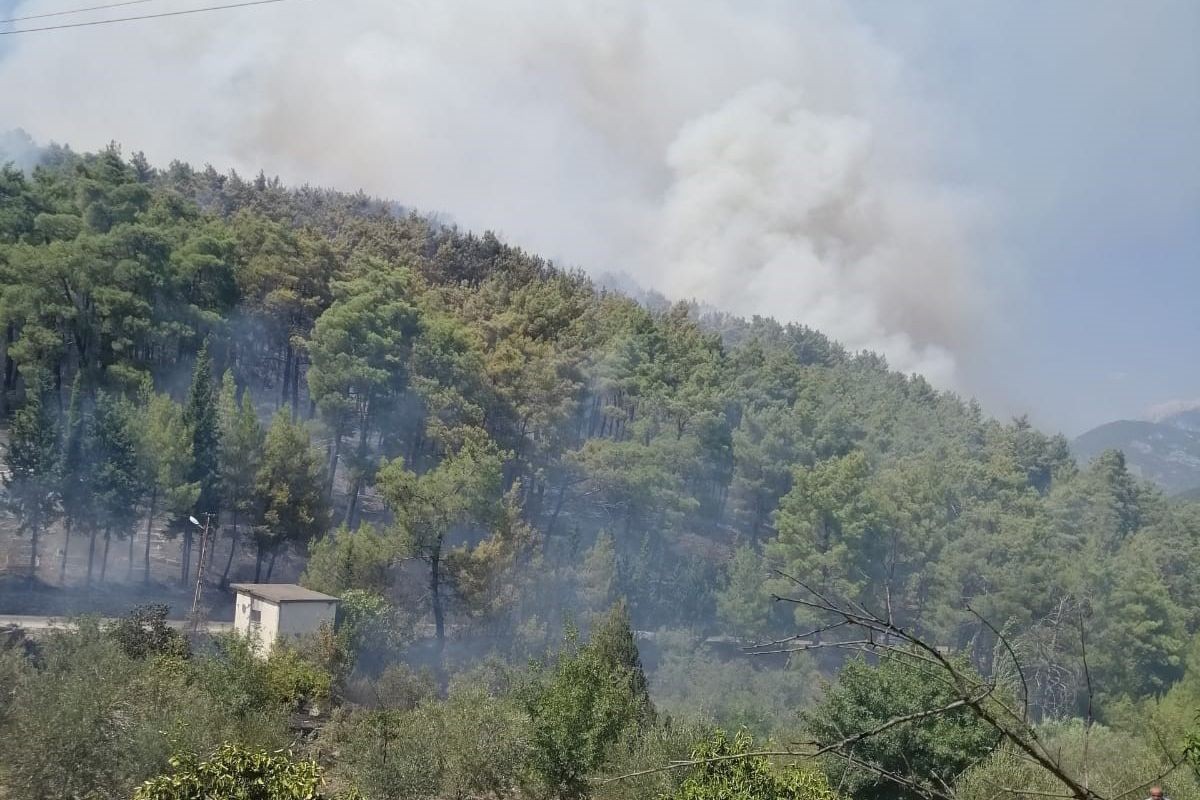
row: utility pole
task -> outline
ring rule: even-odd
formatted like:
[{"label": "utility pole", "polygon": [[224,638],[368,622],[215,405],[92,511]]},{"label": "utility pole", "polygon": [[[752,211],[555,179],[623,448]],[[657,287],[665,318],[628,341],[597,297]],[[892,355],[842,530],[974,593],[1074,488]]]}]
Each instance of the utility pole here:
[{"label": "utility pole", "polygon": [[206,512],[203,527],[194,516],[188,518],[191,523],[202,528],[200,549],[193,604],[191,611],[191,631],[194,636],[198,626],[198,613],[199,603],[202,591],[202,580],[205,561],[204,560],[207,545],[212,514]]}]

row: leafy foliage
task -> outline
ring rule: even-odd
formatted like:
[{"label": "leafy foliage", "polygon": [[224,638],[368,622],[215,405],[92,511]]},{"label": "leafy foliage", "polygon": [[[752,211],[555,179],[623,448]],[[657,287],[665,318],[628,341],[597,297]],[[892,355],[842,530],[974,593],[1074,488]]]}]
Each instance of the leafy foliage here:
[{"label": "leafy foliage", "polygon": [[672,793],[662,796],[662,800],[835,800],[837,796],[821,772],[794,766],[780,769],[773,768],[765,757],[749,755],[754,752],[753,739],[745,730],[739,731],[731,741],[723,731],[718,731],[693,751],[692,760],[701,762],[692,768],[680,787]]},{"label": "leafy foliage", "polygon": [[[956,698],[951,689],[937,680],[933,680],[899,656],[887,656],[874,668],[858,658],[845,665],[823,699],[804,715],[806,726],[816,741],[833,742],[887,725],[890,721],[906,715],[919,714],[949,705]],[[857,744],[854,755],[893,774],[913,776],[922,781],[949,783],[997,745],[997,732],[964,707],[889,727]],[[833,755],[825,762],[832,781],[859,797],[881,800],[902,800],[920,795],[866,768],[851,765]],[[959,666],[970,671],[968,662]]]},{"label": "leafy foliage", "polygon": [[366,525],[353,532],[344,527],[323,536],[313,544],[301,583],[317,591],[336,596],[349,589],[354,589],[379,594],[387,591],[391,581],[389,570],[394,557],[394,544],[372,526]]},{"label": "leafy foliage", "polygon": [[321,800],[322,771],[316,762],[292,759],[288,754],[249,750],[235,745],[223,745],[209,758],[202,761],[190,756],[176,756],[171,759],[172,774],[148,780],[133,793],[134,800],[194,800],[222,798],[229,800]]},{"label": "leafy foliage", "polygon": [[[1074,774],[1081,774],[1086,761],[1090,787],[1101,796],[1114,797],[1137,790],[1142,797],[1150,785],[1161,783],[1168,796],[1174,798],[1193,798],[1200,794],[1200,782],[1185,770],[1173,770],[1167,756],[1159,744],[1100,725],[1086,726],[1080,721],[1047,725],[1040,732],[1049,748],[1060,754],[1064,766]],[[988,798],[1012,800],[1042,792],[1062,792],[1064,787],[1059,780],[1031,766],[1009,747],[1004,747],[962,777],[955,786],[963,800],[982,800]]]},{"label": "leafy foliage", "polygon": [[648,723],[654,714],[646,688],[646,680],[634,647],[626,610],[618,605],[599,626],[588,643],[581,645],[571,632],[553,667],[544,678],[526,690],[526,705],[533,724],[531,768],[546,786],[566,797],[580,797],[586,793],[587,775],[603,764],[610,748],[624,736]]},{"label": "leafy foliage", "polygon": [[108,634],[129,658],[142,659],[151,656],[162,656],[176,658],[186,658],[190,656],[190,646],[184,635],[167,625],[168,607],[160,603],[135,607],[131,612],[118,620],[108,629]]},{"label": "leafy foliage", "polygon": [[260,506],[257,510],[255,536],[259,551],[256,580],[258,580],[264,556],[290,544],[306,544],[325,530],[328,520],[328,505],[323,491],[322,468],[319,458],[312,448],[307,432],[283,410],[276,414],[266,435],[261,465],[256,477],[255,490]]},{"label": "leafy foliage", "polygon": [[250,742],[269,747],[280,746],[287,740],[281,710],[264,704],[236,707],[226,701],[229,694],[213,692],[214,685],[202,680],[209,663],[204,655],[185,662],[169,650],[156,657],[131,658],[124,649],[133,642],[135,651],[148,641],[128,636],[128,629],[106,632],[84,619],[78,631],[54,632],[35,660],[23,659],[8,677],[0,743],[0,769],[6,793],[20,800],[70,798],[85,796],[128,797],[140,783],[165,770],[172,751],[201,753],[226,742]]},{"label": "leafy foliage", "polygon": [[48,394],[42,386],[35,386],[29,393],[25,405],[14,414],[5,460],[8,470],[2,478],[7,497],[6,505],[15,511],[22,529],[31,535],[31,578],[33,577],[38,559],[38,534],[53,521],[57,511],[56,492],[60,469],[58,420],[49,407]]}]

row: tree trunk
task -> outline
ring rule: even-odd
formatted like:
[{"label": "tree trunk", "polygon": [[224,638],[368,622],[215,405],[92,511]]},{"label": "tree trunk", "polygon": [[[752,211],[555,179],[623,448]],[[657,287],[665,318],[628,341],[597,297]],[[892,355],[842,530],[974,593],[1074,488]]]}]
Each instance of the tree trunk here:
[{"label": "tree trunk", "polygon": [[232,512],[232,530],[230,548],[220,583],[222,587],[228,586],[228,578],[237,548],[239,541],[239,537],[237,521],[237,511]]},{"label": "tree trunk", "polygon": [[16,342],[16,324],[11,322],[6,326],[6,331],[3,350],[3,383],[0,387],[0,412],[7,412],[8,393],[15,389],[17,366],[15,361],[11,356],[11,346]]},{"label": "tree trunk", "polygon": [[548,541],[553,532],[564,504],[567,491],[568,481],[565,476],[559,488],[558,496],[552,516],[547,525],[545,536]]},{"label": "tree trunk", "polygon": [[128,548],[127,577],[127,582],[131,582],[133,574],[135,555],[135,535],[136,529],[131,529],[129,533]]},{"label": "tree trunk", "polygon": [[270,582],[272,575],[278,552],[278,548],[277,547],[272,550],[268,566],[266,577],[266,581]]},{"label": "tree trunk", "polygon": [[111,536],[111,529],[106,527],[104,537],[104,546],[101,569],[100,576],[100,582],[104,583],[106,579],[106,575],[107,563],[109,552]]},{"label": "tree trunk", "polygon": [[434,619],[439,659],[444,648],[445,631],[444,612],[440,595],[440,556],[442,537],[439,535],[431,561],[430,581],[431,605]]},{"label": "tree trunk", "polygon": [[298,416],[299,394],[299,382],[301,367],[301,356],[298,352],[295,356],[292,374],[291,399],[291,415],[294,423]]},{"label": "tree trunk", "polygon": [[264,550],[261,541],[257,546],[255,572],[254,582],[256,583],[260,582],[262,566],[264,558]]},{"label": "tree trunk", "polygon": [[88,562],[85,585],[89,587],[92,585],[94,554],[97,534],[97,530],[93,525],[90,531],[90,537]]},{"label": "tree trunk", "polygon": [[281,407],[287,402],[291,375],[292,355],[292,349],[289,341],[285,348],[283,372],[281,383],[282,385],[279,403],[277,407]]},{"label": "tree trunk", "polygon": [[331,503],[332,502],[337,466],[340,455],[341,443],[343,432],[343,425],[340,417],[336,425],[333,438],[327,489],[327,495]]},{"label": "tree trunk", "polygon": [[144,583],[148,584],[150,580],[150,565],[152,528],[154,517],[157,494],[157,486],[152,491],[148,512],[146,528],[146,539],[144,553]]},{"label": "tree trunk", "polygon": [[187,585],[190,574],[190,560],[192,545],[192,532],[191,527],[185,527],[181,540],[181,585]]},{"label": "tree trunk", "polygon": [[65,582],[68,554],[72,531],[72,526],[69,519],[64,527],[64,543],[63,550],[60,562],[59,580],[60,586],[65,586]]},{"label": "tree trunk", "polygon": [[37,579],[38,556],[39,544],[39,526],[36,522],[31,527],[31,545],[30,564],[29,587],[32,591]]},{"label": "tree trunk", "polygon": [[361,476],[356,476],[349,498],[344,523],[349,530],[357,530],[357,510],[361,487]]},{"label": "tree trunk", "polygon": [[360,432],[357,450],[357,469],[347,505],[347,509],[344,521],[345,525],[352,530],[357,529],[356,520],[358,503],[363,481],[363,470],[367,460],[370,417],[369,413],[362,416],[360,424]]}]

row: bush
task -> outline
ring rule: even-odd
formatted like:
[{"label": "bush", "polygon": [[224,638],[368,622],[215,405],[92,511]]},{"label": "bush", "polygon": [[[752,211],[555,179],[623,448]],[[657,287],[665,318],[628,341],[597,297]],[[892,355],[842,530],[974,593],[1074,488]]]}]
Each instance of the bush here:
[{"label": "bush", "polygon": [[6,798],[52,800],[80,797],[127,797],[139,783],[165,770],[172,752],[208,752],[222,741],[253,742],[262,746],[280,746],[287,740],[284,715],[265,708],[230,709],[225,697],[210,693],[206,684],[194,679],[196,663],[167,658],[131,659],[119,643],[94,623],[84,621],[78,631],[53,633],[43,649],[41,665],[25,663],[12,671],[13,682],[4,685],[9,701],[0,723],[0,766]]},{"label": "bush", "polygon": [[[611,748],[599,780],[594,781],[590,797],[594,800],[645,800],[671,794],[681,785],[684,775],[681,770],[661,769],[671,763],[689,758],[696,742],[709,737],[712,728],[696,723],[678,723],[666,716],[654,724],[626,735]],[[646,773],[634,777],[618,778],[635,773]]]},{"label": "bush", "polygon": [[249,750],[229,744],[223,746],[203,762],[188,754],[171,758],[172,774],[160,776],[146,782],[136,790],[132,800],[198,800],[202,798],[219,798],[230,800],[322,800],[323,772],[316,762],[292,759],[288,754]]},{"label": "bush", "polygon": [[417,672],[404,663],[387,667],[378,678],[356,677],[349,682],[343,694],[346,700],[367,707],[406,711],[437,699],[437,686],[433,674],[427,669]]},{"label": "bush", "polygon": [[307,659],[298,651],[284,645],[277,645],[272,650],[266,662],[265,678],[271,702],[295,709],[307,703],[328,699],[331,693],[332,675]]},{"label": "bush", "polygon": [[[1085,762],[1089,788],[1102,797],[1143,797],[1145,792],[1133,796],[1132,791],[1160,781],[1159,776],[1169,771],[1169,776],[1160,780],[1171,800],[1197,800],[1200,796],[1195,776],[1183,770],[1170,770],[1157,741],[1145,740],[1096,724],[1086,730],[1082,721],[1077,721],[1041,726],[1039,733],[1048,751],[1054,754],[1070,775],[1083,775]],[[956,793],[962,800],[1014,800],[1043,793],[1064,794],[1068,789],[1053,776],[1006,746],[966,773],[955,785]],[[1015,786],[1020,792],[1008,791]]]},{"label": "bush", "polygon": [[821,771],[790,765],[776,770],[764,756],[747,756],[755,749],[752,737],[743,729],[730,741],[723,731],[717,731],[706,741],[697,746],[692,755],[692,760],[704,762],[692,767],[680,786],[671,793],[660,795],[661,800],[836,800],[837,796]]},{"label": "bush", "polygon": [[529,723],[519,704],[511,699],[492,695],[480,688],[454,690],[446,701],[422,704],[407,710],[384,709],[362,710],[340,714],[326,731],[326,746],[336,749],[336,775],[369,797],[442,798],[448,797],[507,796],[523,782],[530,746]]},{"label": "bush", "polygon": [[306,702],[326,699],[330,696],[333,676],[310,657],[293,647],[280,643],[273,647],[267,660],[260,658],[249,641],[235,635],[225,635],[215,638],[215,651],[194,664],[192,671],[198,681],[230,712],[239,715],[265,710],[293,711]]},{"label": "bush", "polygon": [[[868,731],[896,717],[939,708],[957,699],[947,684],[932,679],[901,656],[883,657],[876,667],[859,658],[846,663],[820,703],[802,716],[814,740],[824,743],[836,742],[856,733]],[[855,756],[889,771],[932,782],[950,781],[991,752],[999,740],[996,731],[967,708],[958,709],[892,727],[855,745]],[[842,759],[832,756],[825,762],[831,780],[861,800],[905,800],[920,797],[915,790],[900,786],[863,767],[850,766]],[[969,663],[960,659],[958,666],[964,671],[972,670]]]},{"label": "bush", "polygon": [[169,607],[160,603],[135,606],[130,613],[116,621],[108,630],[108,634],[130,658],[139,659],[154,655],[185,658],[190,657],[190,647],[186,638],[167,624]]},{"label": "bush", "polygon": [[618,605],[594,631],[590,644],[580,646],[574,633],[569,631],[566,644],[549,674],[541,675],[525,690],[526,707],[533,724],[532,770],[547,788],[567,798],[581,797],[586,793],[588,776],[602,766],[610,749],[616,742],[652,721],[654,714],[624,605]]},{"label": "bush", "polygon": [[339,608],[339,622],[337,634],[346,652],[349,666],[356,663],[377,671],[379,665],[394,660],[395,656],[411,638],[411,624],[402,619],[397,609],[383,597],[365,590],[352,589],[342,593]]},{"label": "bush", "polygon": [[512,699],[492,696],[480,688],[467,688],[453,692],[444,704],[430,708],[438,718],[434,727],[438,732],[438,749],[444,764],[440,787],[444,796],[458,798],[486,795],[505,796],[523,780],[531,748],[531,732],[528,718],[519,704]]},{"label": "bush", "polygon": [[727,729],[747,728],[763,735],[773,735],[786,731],[794,731],[799,723],[798,710],[810,706],[819,694],[818,678],[807,654],[796,654],[786,667],[776,668],[762,665],[760,661],[741,657],[723,660],[706,651],[697,639],[683,632],[662,632],[658,638],[660,653],[658,668],[649,676],[656,703],[663,711],[703,718]]}]

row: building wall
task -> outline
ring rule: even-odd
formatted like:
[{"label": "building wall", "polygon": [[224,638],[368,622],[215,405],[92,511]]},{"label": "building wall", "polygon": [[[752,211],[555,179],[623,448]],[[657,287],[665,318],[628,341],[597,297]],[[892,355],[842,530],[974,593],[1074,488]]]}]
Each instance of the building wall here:
[{"label": "building wall", "polygon": [[[251,640],[257,652],[263,655],[267,655],[279,634],[281,611],[279,605],[248,595],[239,593],[236,600],[234,630]],[[255,621],[256,611],[258,619]]]},{"label": "building wall", "polygon": [[278,635],[284,637],[299,636],[314,633],[320,628],[321,624],[327,622],[333,626],[335,616],[336,606],[334,602],[311,602],[303,602],[283,603],[280,609],[278,628]]},{"label": "building wall", "polygon": [[[235,602],[235,631],[251,640],[257,652],[263,656],[267,656],[278,638],[296,637],[316,632],[323,622],[334,623],[336,608],[336,602],[286,602],[278,604],[239,593]],[[254,620],[255,611],[259,619]]]}]

